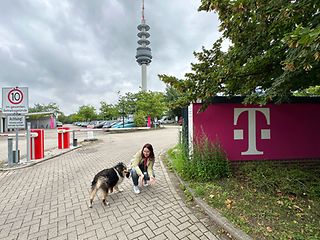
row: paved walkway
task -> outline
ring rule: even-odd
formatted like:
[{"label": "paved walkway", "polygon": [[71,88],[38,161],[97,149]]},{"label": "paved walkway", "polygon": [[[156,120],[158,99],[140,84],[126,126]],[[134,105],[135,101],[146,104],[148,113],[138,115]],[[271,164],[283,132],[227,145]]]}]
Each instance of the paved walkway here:
[{"label": "paved walkway", "polygon": [[176,192],[161,161],[158,157],[155,167],[157,185],[143,188],[139,195],[133,194],[131,180],[127,179],[122,183],[123,192],[110,194],[109,198],[110,206],[104,207],[97,198],[91,210],[88,206],[90,183],[95,173],[120,161],[128,163],[134,154],[144,143],[149,142],[154,145],[157,157],[170,147],[176,144],[178,136],[178,130],[173,128],[152,131],[118,134],[106,134],[96,142],[49,160],[30,167],[11,171],[0,172],[0,239],[90,239],[189,239],[218,239],[200,219],[190,211]]}]

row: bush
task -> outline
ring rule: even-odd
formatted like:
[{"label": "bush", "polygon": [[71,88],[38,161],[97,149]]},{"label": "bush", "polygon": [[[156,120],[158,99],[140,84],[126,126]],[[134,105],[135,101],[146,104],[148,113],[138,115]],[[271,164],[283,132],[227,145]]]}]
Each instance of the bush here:
[{"label": "bush", "polygon": [[188,173],[189,178],[201,181],[209,181],[226,177],[230,176],[231,171],[229,162],[227,159],[226,155],[221,146],[218,142],[212,143],[206,138],[202,138],[194,144],[193,154],[192,154],[190,159],[188,160],[186,165]]},{"label": "bush", "polygon": [[194,148],[193,153],[190,157],[187,156],[187,152],[184,146],[180,144],[170,153],[172,160],[172,166],[181,176],[187,180],[205,181],[209,181],[226,177],[230,176],[231,172],[229,162],[226,157],[226,156],[219,143],[212,143],[206,138],[201,139],[201,140],[194,144]]},{"label": "bush", "polygon": [[142,112],[138,112],[134,114],[134,123],[136,127],[145,127],[146,125],[145,116],[146,114]]}]

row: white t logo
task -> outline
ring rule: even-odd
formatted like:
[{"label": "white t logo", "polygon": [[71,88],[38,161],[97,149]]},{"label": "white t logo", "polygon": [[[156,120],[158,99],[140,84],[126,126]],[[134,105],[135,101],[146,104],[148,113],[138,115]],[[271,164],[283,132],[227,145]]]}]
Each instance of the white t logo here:
[{"label": "white t logo", "polygon": [[[234,111],[234,124],[236,127],[239,116],[244,112],[248,112],[248,147],[247,151],[243,152],[241,152],[241,155],[263,155],[263,151],[258,151],[256,147],[256,113],[257,111],[262,113],[265,117],[267,122],[267,125],[270,125],[270,109],[268,108],[235,108]],[[241,129],[235,129],[234,132],[234,140],[240,140],[244,139],[243,134],[243,130]],[[270,133],[270,129],[261,129],[261,139],[269,139],[271,138]]]}]

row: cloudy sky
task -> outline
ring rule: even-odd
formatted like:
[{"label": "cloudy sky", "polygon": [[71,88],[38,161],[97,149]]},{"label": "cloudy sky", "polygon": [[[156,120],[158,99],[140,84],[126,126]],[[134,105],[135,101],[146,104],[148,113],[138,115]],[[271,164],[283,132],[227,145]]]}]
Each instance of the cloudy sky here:
[{"label": "cloudy sky", "polygon": [[[129,92],[138,92],[141,81],[141,67],[136,63],[135,58],[138,36],[138,31],[136,27],[141,21],[141,0],[0,0],[0,87],[28,87],[29,93],[29,106],[33,107],[35,103],[46,104],[52,102],[57,103],[60,108],[66,115],[76,112],[80,106],[91,104],[98,110],[101,101],[114,104],[118,98],[118,90],[122,94]],[[153,60],[147,70],[148,82],[148,90],[157,91],[165,91],[165,86],[158,78],[157,74],[167,74],[182,78],[186,72],[190,71],[190,63],[195,61],[192,51],[199,51],[203,45],[209,48],[220,35],[218,28],[219,23],[217,17],[214,13],[198,12],[197,9],[200,4],[200,0],[145,0],[145,16],[147,24],[152,28],[149,30]]]}]

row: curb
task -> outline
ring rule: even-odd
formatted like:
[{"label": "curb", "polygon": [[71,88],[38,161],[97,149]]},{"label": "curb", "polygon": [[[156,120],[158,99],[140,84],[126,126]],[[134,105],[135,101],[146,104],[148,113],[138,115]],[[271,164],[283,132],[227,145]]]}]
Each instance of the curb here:
[{"label": "curb", "polygon": [[[230,234],[234,239],[239,240],[252,240],[254,239],[241,230],[237,228],[216,210],[211,207],[204,201],[200,198],[196,196],[193,190],[189,187],[187,183],[183,181],[174,169],[173,170],[174,174],[182,185],[191,193],[194,200],[205,212],[209,217],[212,221],[213,221],[220,227]],[[164,166],[165,171],[167,171],[167,167],[162,163],[162,158],[161,160],[162,166]],[[167,153],[166,155],[165,153],[166,157],[168,157]]]},{"label": "curb", "polygon": [[67,150],[51,156],[49,156],[39,160],[30,160],[30,163],[24,163],[24,165],[18,166],[9,167],[5,168],[0,168],[0,171],[10,171],[17,170],[30,167],[38,164],[44,162],[62,155],[70,152],[77,149],[83,147],[81,146],[77,146],[72,148],[71,148]]}]

